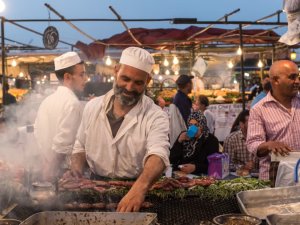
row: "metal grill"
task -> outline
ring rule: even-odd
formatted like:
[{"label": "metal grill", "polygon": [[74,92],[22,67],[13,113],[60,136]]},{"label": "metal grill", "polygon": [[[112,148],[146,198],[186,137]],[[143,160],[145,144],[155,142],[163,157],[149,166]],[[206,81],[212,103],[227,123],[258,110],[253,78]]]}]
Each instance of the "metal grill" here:
[{"label": "metal grill", "polygon": [[[158,221],[160,225],[212,225],[212,219],[216,216],[223,214],[230,213],[240,213],[236,199],[237,198],[231,198],[217,201],[213,201],[209,199],[205,199],[196,197],[189,197],[182,199],[170,199],[162,200],[158,198],[147,199],[155,205],[151,208],[145,209],[140,210],[143,212],[150,212],[158,214]],[[17,206],[7,217],[12,218],[24,220],[33,214],[45,210],[57,210],[55,209],[44,209],[31,207]]]},{"label": "metal grill", "polygon": [[143,211],[158,213],[158,220],[161,225],[187,225],[212,224],[211,221],[215,216],[227,213],[239,213],[240,211],[237,203],[236,198],[224,199],[226,200],[213,201],[209,199],[206,199],[194,197],[191,197],[180,200],[176,199],[160,200],[149,200],[154,203],[154,207]]}]

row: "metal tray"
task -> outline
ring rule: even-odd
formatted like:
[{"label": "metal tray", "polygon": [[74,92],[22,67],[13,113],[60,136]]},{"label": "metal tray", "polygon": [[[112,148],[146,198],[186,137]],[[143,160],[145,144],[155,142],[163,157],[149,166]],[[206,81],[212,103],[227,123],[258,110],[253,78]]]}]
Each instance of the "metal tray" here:
[{"label": "metal tray", "polygon": [[104,212],[79,212],[57,211],[47,211],[43,212],[37,213],[23,221],[20,225],[155,225],[157,220],[157,215],[153,213],[126,213]]},{"label": "metal tray", "polygon": [[253,216],[257,217],[261,219],[266,219],[267,215],[276,214],[287,214],[300,213],[300,188],[295,186],[291,187],[272,188],[256,190],[239,192],[237,195],[238,204],[242,212],[247,214]]},{"label": "metal tray", "polygon": [[274,214],[267,216],[266,220],[268,224],[269,225],[300,225],[300,214],[282,214],[280,215]]}]

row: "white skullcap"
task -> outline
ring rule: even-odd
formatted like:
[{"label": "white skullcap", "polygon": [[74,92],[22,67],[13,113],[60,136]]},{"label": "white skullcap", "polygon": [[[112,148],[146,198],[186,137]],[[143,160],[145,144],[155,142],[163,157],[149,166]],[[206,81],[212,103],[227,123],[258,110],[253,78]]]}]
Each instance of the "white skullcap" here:
[{"label": "white skullcap", "polygon": [[54,61],[55,67],[55,71],[56,71],[67,68],[73,66],[82,62],[81,58],[79,56],[76,52],[67,52],[60,56],[55,58]]},{"label": "white skullcap", "polygon": [[150,73],[155,62],[154,59],[151,54],[147,51],[141,48],[137,47],[129,47],[124,50],[123,51],[120,59],[120,63],[123,64],[128,65],[146,72],[146,73],[150,74]]}]

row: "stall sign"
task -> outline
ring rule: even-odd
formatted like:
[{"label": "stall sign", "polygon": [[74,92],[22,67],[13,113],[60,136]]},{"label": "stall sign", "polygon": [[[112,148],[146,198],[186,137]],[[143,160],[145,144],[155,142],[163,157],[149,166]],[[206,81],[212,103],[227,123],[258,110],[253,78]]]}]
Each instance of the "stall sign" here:
[{"label": "stall sign", "polygon": [[51,26],[50,26],[46,28],[43,35],[43,43],[45,47],[46,48],[51,50],[56,48],[57,45],[59,41],[59,35],[58,31],[55,27]]}]

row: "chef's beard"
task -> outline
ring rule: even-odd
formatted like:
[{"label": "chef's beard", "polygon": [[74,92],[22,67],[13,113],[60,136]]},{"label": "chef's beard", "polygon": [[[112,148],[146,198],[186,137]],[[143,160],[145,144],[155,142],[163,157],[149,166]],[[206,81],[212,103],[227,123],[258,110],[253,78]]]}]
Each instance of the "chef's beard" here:
[{"label": "chef's beard", "polygon": [[[137,102],[141,99],[144,94],[144,90],[142,93],[138,93],[137,91],[133,91],[129,92],[124,88],[120,87],[115,83],[114,82],[113,88],[116,99],[117,97],[120,101],[121,105],[126,106],[131,106],[137,104]],[[124,96],[123,93],[127,93],[132,95],[131,97],[127,96]]]}]

